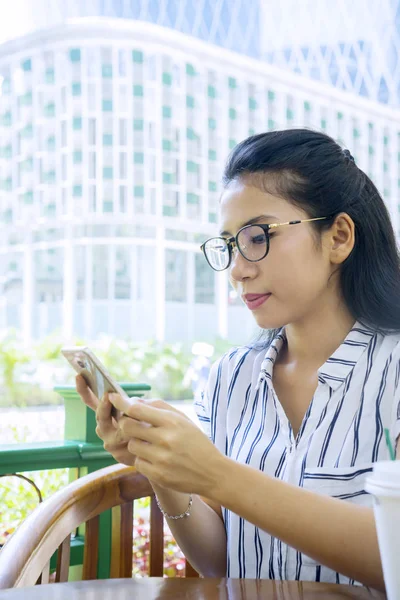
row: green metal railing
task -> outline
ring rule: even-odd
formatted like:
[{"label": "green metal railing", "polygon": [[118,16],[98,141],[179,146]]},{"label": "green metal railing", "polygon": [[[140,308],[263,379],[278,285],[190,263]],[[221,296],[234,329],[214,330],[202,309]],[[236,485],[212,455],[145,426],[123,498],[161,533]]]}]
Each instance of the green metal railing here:
[{"label": "green metal railing", "polygon": [[[83,403],[74,386],[58,386],[54,390],[61,395],[64,401],[65,413],[64,441],[11,445],[0,445],[0,476],[18,474],[31,471],[70,468],[70,480],[116,463],[111,455],[104,450],[102,442],[95,433],[96,423],[94,412]],[[107,511],[100,516],[99,543],[98,578],[108,578],[110,574],[111,532],[111,511]],[[84,536],[81,528],[71,542],[71,553],[70,564],[72,568],[83,564],[83,552]],[[152,388],[146,384],[121,383],[121,386],[129,396],[142,396]],[[51,570],[56,567],[56,553],[51,560]]]}]

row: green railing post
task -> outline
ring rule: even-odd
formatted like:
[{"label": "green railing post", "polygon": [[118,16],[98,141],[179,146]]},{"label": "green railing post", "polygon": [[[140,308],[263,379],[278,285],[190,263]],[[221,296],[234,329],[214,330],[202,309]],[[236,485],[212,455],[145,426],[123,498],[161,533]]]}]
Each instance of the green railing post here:
[{"label": "green railing post", "polygon": [[[54,388],[56,392],[60,394],[64,400],[65,412],[65,421],[64,436],[65,440],[71,440],[102,445],[102,441],[98,437],[95,432],[96,426],[95,412],[86,406],[82,401],[74,386],[58,386]],[[111,540],[112,531],[111,510],[105,512],[100,517],[99,532],[99,549],[98,570],[97,575],[99,579],[105,579],[110,577]],[[121,387],[125,390],[129,397],[136,396],[140,397],[152,388],[147,384],[120,383]],[[104,466],[104,464],[91,464],[85,471],[90,473]],[[83,474],[81,469],[79,475]]]}]

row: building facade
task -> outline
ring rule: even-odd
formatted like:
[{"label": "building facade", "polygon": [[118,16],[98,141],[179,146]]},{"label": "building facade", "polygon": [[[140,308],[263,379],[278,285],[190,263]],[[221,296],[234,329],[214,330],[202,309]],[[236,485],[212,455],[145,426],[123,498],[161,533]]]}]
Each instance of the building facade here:
[{"label": "building facade", "polygon": [[227,273],[212,273],[199,250],[201,242],[215,233],[221,174],[228,153],[241,139],[258,132],[302,125],[326,131],[351,149],[358,163],[374,180],[387,202],[396,230],[400,234],[398,196],[400,177],[400,114],[396,109],[352,95],[260,61],[144,21],[103,18],[88,18],[55,25],[4,44],[0,49],[0,214],[1,294],[0,326],[21,328],[27,341],[60,329],[66,339],[76,334],[88,341],[106,333],[139,341],[152,338],[171,341],[214,340],[217,334],[236,343],[248,340],[256,333],[252,319],[229,288]]}]

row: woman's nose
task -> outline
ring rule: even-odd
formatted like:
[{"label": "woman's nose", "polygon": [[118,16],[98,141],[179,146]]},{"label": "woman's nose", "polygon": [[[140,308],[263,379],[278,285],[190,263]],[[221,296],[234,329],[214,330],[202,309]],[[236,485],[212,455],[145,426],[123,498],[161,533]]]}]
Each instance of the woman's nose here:
[{"label": "woman's nose", "polygon": [[232,259],[230,267],[230,277],[235,280],[239,282],[246,278],[250,278],[255,276],[257,269],[256,263],[253,263],[245,259],[237,249],[235,246],[232,251]]}]

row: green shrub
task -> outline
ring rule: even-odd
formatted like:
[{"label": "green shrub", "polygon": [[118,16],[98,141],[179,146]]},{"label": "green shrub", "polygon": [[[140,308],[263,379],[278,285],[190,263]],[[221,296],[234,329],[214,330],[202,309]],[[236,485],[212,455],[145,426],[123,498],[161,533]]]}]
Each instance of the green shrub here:
[{"label": "green shrub", "polygon": [[[9,330],[0,337],[0,406],[30,406],[62,403],[62,399],[53,391],[54,385],[67,384],[74,384],[74,373],[72,369],[61,355],[60,350],[63,344],[60,334],[54,334],[28,348],[24,347],[21,339],[15,331]],[[92,343],[88,343],[105,364],[116,381],[146,383],[151,384],[153,397],[160,397],[168,401],[190,399],[194,396],[189,383],[184,379],[193,356],[184,344],[172,344],[150,341],[142,343],[120,340],[107,336],[103,336]],[[232,346],[226,340],[216,339],[213,359],[214,361]],[[76,339],[73,343],[81,346],[84,341]]]}]

